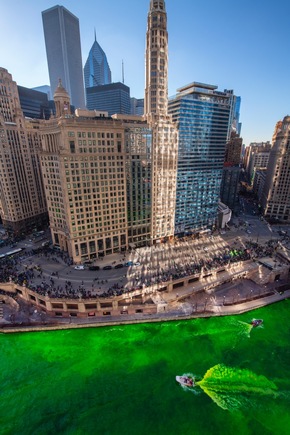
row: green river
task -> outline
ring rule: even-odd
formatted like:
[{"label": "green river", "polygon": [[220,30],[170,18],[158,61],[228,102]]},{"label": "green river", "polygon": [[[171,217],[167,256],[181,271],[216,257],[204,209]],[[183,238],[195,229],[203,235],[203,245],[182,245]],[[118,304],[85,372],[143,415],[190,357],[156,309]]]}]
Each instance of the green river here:
[{"label": "green river", "polygon": [[[290,434],[290,385],[289,376],[290,354],[290,299],[264,308],[237,316],[124,326],[70,330],[65,331],[0,335],[1,357],[0,369],[1,383],[0,419],[0,434],[24,435],[70,434],[75,435],[132,435],[203,435],[212,434],[247,435]],[[196,377],[197,385],[191,390],[176,383],[175,375],[191,374]],[[264,319],[263,326],[252,328],[248,323],[254,318]]]}]

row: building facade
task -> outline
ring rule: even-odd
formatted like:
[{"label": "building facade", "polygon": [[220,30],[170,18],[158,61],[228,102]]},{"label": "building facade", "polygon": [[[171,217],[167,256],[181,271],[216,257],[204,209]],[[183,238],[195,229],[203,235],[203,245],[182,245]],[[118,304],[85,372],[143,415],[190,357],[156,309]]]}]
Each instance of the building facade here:
[{"label": "building facade", "polygon": [[26,120],[21,109],[17,85],[12,79],[12,77],[5,68],[0,68],[0,208],[0,212],[4,227],[9,230],[18,233],[26,232],[36,227],[40,227],[47,222],[47,210],[41,174],[39,156],[40,145],[39,124],[37,120]]},{"label": "building facade", "polygon": [[146,44],[146,70],[145,75],[146,79],[145,90],[144,111],[145,117],[152,130],[152,156],[151,179],[152,191],[151,212],[152,216],[151,243],[158,242],[174,236],[174,225],[176,190],[177,146],[178,133],[176,126],[172,121],[171,117],[168,113],[168,45],[167,16],[164,0],[151,0],[147,23]]},{"label": "building facade", "polygon": [[220,196],[221,201],[229,207],[232,211],[237,212],[239,209],[239,194],[240,188],[241,168],[238,166],[227,166],[225,165],[223,169],[222,178],[221,183]]},{"label": "building facade", "polygon": [[247,153],[246,153],[244,166],[246,171],[247,177],[252,186],[256,168],[259,169],[267,168],[268,163],[271,149],[272,145],[269,141],[267,142],[256,143],[251,143],[247,149]]},{"label": "building facade", "polygon": [[58,85],[58,80],[61,79],[63,84],[70,96],[71,100],[71,104],[78,108],[85,108],[84,86],[82,60],[80,36],[79,21],[72,13],[62,6],[56,6],[42,12],[42,17],[49,74],[51,90],[53,94]]},{"label": "building facade", "polygon": [[132,115],[143,116],[144,114],[144,98],[140,99],[139,99],[132,97],[131,98],[131,113]]},{"label": "building facade", "polygon": [[290,117],[286,116],[283,121],[282,126],[276,134],[275,142],[271,150],[269,160],[261,202],[262,207],[265,217],[275,222],[285,223],[290,224]]},{"label": "building facade", "polygon": [[264,188],[266,178],[267,170],[266,168],[262,169],[259,169],[255,170],[255,172],[253,184],[253,192],[256,196],[260,204]]},{"label": "building facade", "polygon": [[131,245],[144,245],[150,237],[150,158],[151,134],[146,123],[140,119],[116,119],[108,117],[108,113],[104,112],[77,110],[75,115],[70,113],[69,97],[60,82],[54,96],[56,111],[56,117],[42,123],[42,140],[41,165],[47,200],[53,244],[68,252],[73,261],[77,263],[127,249]]},{"label": "building facade", "polygon": [[216,223],[224,161],[226,143],[229,138],[234,115],[235,97],[232,91],[219,92],[215,86],[195,82],[178,90],[178,94],[169,100],[169,112],[179,128],[178,160],[176,202],[175,221],[175,234],[188,234],[195,233],[208,228],[212,228]]},{"label": "building facade", "polygon": [[120,82],[105,85],[95,86],[86,88],[86,92],[87,108],[90,110],[96,110],[107,111],[110,117],[115,114],[131,114],[130,88],[129,87]]},{"label": "building facade", "polygon": [[31,89],[20,86],[18,86],[18,91],[20,102],[21,108],[25,117],[36,119],[49,119],[51,113],[51,109],[48,98],[48,95],[45,93]]},{"label": "building facade", "polygon": [[112,82],[111,77],[111,71],[108,63],[107,58],[105,53],[97,41],[95,36],[95,40],[93,44],[89,53],[88,58],[85,64],[84,71],[85,88],[93,87],[97,86],[110,84]]},{"label": "building facade", "polygon": [[225,155],[225,159],[224,163],[227,165],[235,166],[240,165],[241,161],[242,144],[243,140],[235,131],[232,131],[230,137],[229,141],[227,141],[226,146]]}]

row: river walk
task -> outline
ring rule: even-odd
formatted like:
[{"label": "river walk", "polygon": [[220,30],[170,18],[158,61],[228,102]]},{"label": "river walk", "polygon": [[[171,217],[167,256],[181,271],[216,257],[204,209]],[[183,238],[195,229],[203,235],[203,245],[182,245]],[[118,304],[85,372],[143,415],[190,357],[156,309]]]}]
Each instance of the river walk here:
[{"label": "river walk", "polygon": [[[236,315],[278,302],[282,301],[290,297],[290,290],[279,293],[275,291],[267,296],[254,297],[250,300],[238,300],[231,304],[226,305],[220,302],[216,303],[212,300],[203,306],[199,305],[197,311],[192,304],[192,310],[183,309],[181,304],[174,300],[170,310],[149,315],[115,316],[110,319],[82,318],[57,319],[57,320],[51,318],[49,322],[47,321],[41,323],[31,319],[31,323],[20,325],[1,319],[0,324],[0,333],[9,333],[30,332],[84,328],[99,327],[154,322],[161,322],[199,318],[206,317]],[[186,298],[186,288],[181,295],[178,295],[179,298]]]}]

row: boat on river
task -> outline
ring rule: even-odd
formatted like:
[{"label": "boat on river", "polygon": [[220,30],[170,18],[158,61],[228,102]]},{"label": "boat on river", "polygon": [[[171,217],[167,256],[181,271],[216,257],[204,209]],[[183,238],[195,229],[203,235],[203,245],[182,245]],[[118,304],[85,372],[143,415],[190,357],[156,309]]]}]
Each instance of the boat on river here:
[{"label": "boat on river", "polygon": [[195,380],[192,376],[186,375],[182,375],[184,376],[176,376],[176,381],[183,386],[190,388],[195,387]]},{"label": "boat on river", "polygon": [[260,326],[263,322],[263,320],[261,319],[254,319],[249,323],[254,327]]}]

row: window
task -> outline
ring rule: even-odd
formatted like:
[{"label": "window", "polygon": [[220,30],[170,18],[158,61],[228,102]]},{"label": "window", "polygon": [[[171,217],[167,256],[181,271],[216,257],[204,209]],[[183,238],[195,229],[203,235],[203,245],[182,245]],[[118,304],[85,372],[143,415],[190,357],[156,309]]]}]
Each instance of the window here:
[{"label": "window", "polygon": [[70,149],[71,153],[75,153],[75,142],[74,141],[70,141],[69,143],[70,145]]}]

